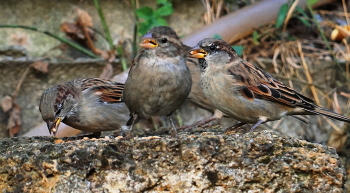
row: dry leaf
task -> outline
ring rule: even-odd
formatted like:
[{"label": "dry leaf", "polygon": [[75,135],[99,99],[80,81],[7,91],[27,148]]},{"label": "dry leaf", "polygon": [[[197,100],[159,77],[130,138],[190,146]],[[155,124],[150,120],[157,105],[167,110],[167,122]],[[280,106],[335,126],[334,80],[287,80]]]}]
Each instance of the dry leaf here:
[{"label": "dry leaf", "polygon": [[9,111],[12,107],[13,106],[13,102],[12,97],[8,96],[6,96],[1,100],[0,105],[1,103],[1,107],[5,113]]},{"label": "dry leaf", "polygon": [[82,31],[76,24],[75,22],[74,24],[72,23],[65,22],[61,24],[60,29],[60,30],[64,32],[71,38],[75,40],[78,39],[85,39],[85,36]]},{"label": "dry leaf", "polygon": [[9,131],[9,135],[10,137],[14,137],[20,130],[21,126],[21,120],[20,116],[21,112],[20,106],[15,103],[13,104],[13,108],[10,110],[8,123],[7,128]]},{"label": "dry leaf", "polygon": [[60,27],[60,31],[61,30],[66,33],[66,35],[77,42],[85,47],[89,48],[94,52],[95,48],[92,42],[92,41],[96,41],[97,39],[95,36],[95,32],[92,28],[91,30],[92,25],[93,25],[91,16],[85,11],[81,9],[77,8],[75,8],[76,15],[75,23],[63,22]]},{"label": "dry leaf", "polygon": [[109,52],[106,50],[101,50],[96,48],[95,50],[95,54],[96,54],[100,56],[105,59],[107,59],[111,56],[109,56]]},{"label": "dry leaf", "polygon": [[93,25],[91,16],[84,10],[83,10],[79,8],[75,8],[75,9],[77,16],[77,22],[82,26],[88,27],[92,27]]},{"label": "dry leaf", "polygon": [[33,63],[28,67],[34,68],[35,70],[44,74],[47,74],[48,72],[48,62],[38,61],[37,61]]},{"label": "dry leaf", "polygon": [[[71,23],[65,22],[61,24],[60,29],[61,31],[65,32],[67,36],[76,41],[85,45],[86,38],[83,31],[82,27],[76,23]],[[88,28],[84,29],[87,30],[87,33],[91,39],[91,40],[96,41],[95,33],[92,29]]]}]

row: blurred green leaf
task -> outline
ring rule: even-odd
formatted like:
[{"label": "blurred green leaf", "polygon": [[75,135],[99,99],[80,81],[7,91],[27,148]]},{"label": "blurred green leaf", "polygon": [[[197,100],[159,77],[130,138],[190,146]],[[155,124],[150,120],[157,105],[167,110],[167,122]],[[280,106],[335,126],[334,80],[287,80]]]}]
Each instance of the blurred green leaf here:
[{"label": "blurred green leaf", "polygon": [[316,4],[319,0],[308,0],[306,1],[307,5],[313,6],[312,5]]},{"label": "blurred green leaf", "polygon": [[259,45],[260,44],[258,38],[259,40],[259,33],[258,35],[257,31],[253,31],[252,38],[253,38],[253,42],[255,45]]},{"label": "blurred green leaf", "polygon": [[241,56],[243,55],[244,46],[240,45],[234,45],[236,46],[232,46],[232,47],[240,57]]},{"label": "blurred green leaf", "polygon": [[213,37],[214,38],[218,39],[222,39],[222,36],[218,34],[214,34]]},{"label": "blurred green leaf", "polygon": [[157,4],[164,4],[168,3],[168,0],[157,0]]},{"label": "blurred green leaf", "polygon": [[150,20],[146,20],[146,21],[139,24],[138,31],[139,34],[142,35],[146,34],[151,27],[153,27],[151,22]]},{"label": "blurred green leaf", "polygon": [[153,14],[153,10],[149,7],[142,7],[136,10],[136,14],[138,17],[143,19],[146,20],[151,18]]},{"label": "blurred green leaf", "polygon": [[296,9],[296,11],[303,15],[304,17],[308,18],[308,16],[305,12],[301,7],[297,6]]},{"label": "blurred green leaf", "polygon": [[167,21],[163,17],[171,15],[174,11],[172,4],[169,0],[157,0],[156,3],[157,1],[158,8],[154,10],[152,8],[145,6],[147,7],[142,7],[138,9],[135,11],[137,18],[143,19],[143,21],[137,20],[138,21],[137,26],[137,34],[142,35],[146,33],[151,28],[155,26],[168,26]]},{"label": "blurred green leaf", "polygon": [[173,12],[174,11],[171,3],[167,3],[165,4],[161,7],[158,8],[155,12],[156,15],[159,16],[167,16],[172,14]]},{"label": "blurred green leaf", "polygon": [[167,21],[164,19],[160,17],[157,17],[156,19],[155,17],[154,26],[166,26],[167,25]]},{"label": "blurred green leaf", "polygon": [[308,21],[301,17],[297,17],[303,24],[304,25],[308,27],[311,27],[311,25]]},{"label": "blurred green leaf", "polygon": [[287,3],[285,4],[284,4],[280,7],[278,15],[275,26],[276,26],[277,29],[281,27],[283,24],[285,19],[288,12],[289,7]]}]

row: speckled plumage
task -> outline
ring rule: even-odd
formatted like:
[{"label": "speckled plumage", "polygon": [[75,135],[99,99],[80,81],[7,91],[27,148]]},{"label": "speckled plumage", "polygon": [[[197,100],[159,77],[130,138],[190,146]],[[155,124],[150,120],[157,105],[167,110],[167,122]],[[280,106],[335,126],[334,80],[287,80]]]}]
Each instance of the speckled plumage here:
[{"label": "speckled plumage", "polygon": [[319,114],[342,121],[350,122],[349,118],[316,105],[313,100],[306,97],[279,81],[275,79],[270,75],[252,64],[238,57],[232,47],[222,40],[216,39],[208,38],[199,42],[197,47],[193,48],[190,52],[190,56],[199,58],[199,64],[201,68],[201,85],[206,96],[217,108],[229,116],[244,123],[254,123],[253,129],[263,122],[277,120],[286,115],[310,115]]},{"label": "speckled plumage", "polygon": [[39,109],[42,115],[43,120],[47,123],[50,133],[54,130],[56,120],[60,117],[63,123],[80,130],[91,132],[97,132],[120,129],[120,127],[127,123],[129,111],[125,104],[121,100],[123,88],[123,84],[95,78],[79,78],[68,82],[62,85],[58,85],[48,89],[43,94],[40,101]]}]

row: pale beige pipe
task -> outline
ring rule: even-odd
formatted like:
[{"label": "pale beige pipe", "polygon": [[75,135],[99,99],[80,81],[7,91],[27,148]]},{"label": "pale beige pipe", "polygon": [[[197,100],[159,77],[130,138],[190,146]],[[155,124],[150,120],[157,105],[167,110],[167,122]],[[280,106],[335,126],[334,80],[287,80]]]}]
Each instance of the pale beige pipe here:
[{"label": "pale beige pipe", "polygon": [[[230,43],[234,42],[251,33],[255,29],[262,25],[270,23],[275,20],[276,20],[280,7],[288,1],[286,0],[266,0],[243,8],[224,16],[212,23],[203,27],[182,39],[183,43],[187,45],[192,46],[196,45],[201,39],[213,37],[216,34],[220,35],[222,39]],[[300,0],[298,5],[303,8],[307,5],[305,0]]]}]

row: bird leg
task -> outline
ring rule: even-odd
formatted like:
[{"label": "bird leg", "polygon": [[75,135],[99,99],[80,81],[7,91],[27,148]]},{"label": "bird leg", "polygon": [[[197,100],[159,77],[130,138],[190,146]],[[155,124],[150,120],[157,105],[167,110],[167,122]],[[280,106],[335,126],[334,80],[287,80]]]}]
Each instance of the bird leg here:
[{"label": "bird leg", "polygon": [[134,125],[138,118],[137,114],[132,114],[132,122],[129,129],[127,130],[123,130],[121,135],[127,139],[129,139],[133,138],[132,131]]},{"label": "bird leg", "polygon": [[225,133],[227,133],[236,129],[237,129],[242,126],[246,124],[246,123],[241,122],[225,129],[224,132]]},{"label": "bird leg", "polygon": [[172,126],[174,131],[173,132],[171,136],[174,138],[177,137],[177,130],[175,126],[171,115],[169,115],[167,116]]},{"label": "bird leg", "polygon": [[[240,122],[242,123],[239,123],[226,129],[225,129],[224,133],[226,133],[234,130],[237,129],[242,126],[246,124],[247,123]],[[266,117],[260,117],[257,123],[256,123],[251,127],[250,131],[252,131],[261,124],[265,122],[266,122],[267,118],[266,120]]]},{"label": "bird leg", "polygon": [[214,116],[206,118],[200,121],[195,124],[191,125],[191,127],[204,127],[208,126],[208,122],[209,124],[210,122],[218,119],[218,117],[214,115]]},{"label": "bird leg", "polygon": [[266,120],[265,116],[264,118],[259,118],[259,121],[252,126],[250,130],[252,131],[261,124],[266,121]]}]

